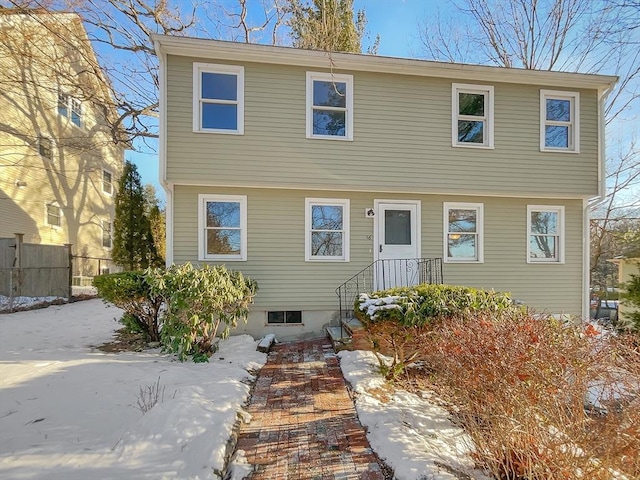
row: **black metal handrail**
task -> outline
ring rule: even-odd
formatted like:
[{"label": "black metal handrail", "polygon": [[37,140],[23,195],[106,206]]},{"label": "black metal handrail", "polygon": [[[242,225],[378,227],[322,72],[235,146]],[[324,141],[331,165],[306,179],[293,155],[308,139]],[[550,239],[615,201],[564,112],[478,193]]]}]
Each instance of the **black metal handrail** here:
[{"label": "black metal handrail", "polygon": [[[400,286],[409,286],[424,283],[439,284],[443,283],[442,258],[415,258],[413,259],[387,259],[375,261],[342,284],[336,289],[336,293],[339,298],[339,326],[343,328],[343,321],[353,318],[353,305],[358,295]],[[341,337],[344,334],[341,329]]]}]

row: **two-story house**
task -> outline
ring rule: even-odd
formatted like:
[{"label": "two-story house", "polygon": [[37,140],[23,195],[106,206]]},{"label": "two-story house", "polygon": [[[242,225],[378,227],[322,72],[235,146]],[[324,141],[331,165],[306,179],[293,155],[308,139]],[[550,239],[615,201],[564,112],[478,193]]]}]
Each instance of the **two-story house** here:
[{"label": "two-story house", "polygon": [[513,69],[315,51],[156,35],[155,42],[161,68],[161,179],[167,191],[167,263],[198,262],[223,263],[258,280],[259,291],[247,325],[238,328],[256,336],[273,331],[280,339],[320,332],[339,310],[335,288],[374,262],[395,259],[442,258],[445,283],[507,291],[533,308],[554,313],[588,316],[588,203],[604,193],[603,105],[616,77]]},{"label": "two-story house", "polygon": [[[23,233],[25,243],[60,244],[72,243],[74,255],[104,258],[110,257],[115,188],[123,162],[125,142],[115,142],[109,126],[117,115],[110,86],[99,66],[79,16],[71,13],[51,13],[45,10],[0,9],[0,157],[0,237],[13,237],[15,233]],[[76,273],[94,274],[98,271]]]}]

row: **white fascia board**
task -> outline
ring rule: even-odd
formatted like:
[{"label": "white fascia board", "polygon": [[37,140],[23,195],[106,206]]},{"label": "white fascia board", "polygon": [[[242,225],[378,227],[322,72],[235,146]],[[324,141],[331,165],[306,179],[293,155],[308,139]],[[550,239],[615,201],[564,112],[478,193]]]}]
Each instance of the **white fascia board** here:
[{"label": "white fascia board", "polygon": [[250,62],[318,68],[331,68],[335,70],[372,72],[480,81],[562,87],[569,85],[573,88],[596,88],[611,87],[619,77],[589,74],[557,72],[440,62],[370,55],[305,50],[289,47],[273,46],[204,39],[158,35],[152,35],[158,56],[162,53],[189,57],[206,58],[236,62]]}]

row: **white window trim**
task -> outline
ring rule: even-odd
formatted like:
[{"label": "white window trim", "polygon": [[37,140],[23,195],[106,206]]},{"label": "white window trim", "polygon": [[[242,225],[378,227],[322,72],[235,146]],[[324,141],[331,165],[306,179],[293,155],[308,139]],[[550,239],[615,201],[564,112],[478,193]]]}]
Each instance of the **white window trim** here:
[{"label": "white window trim", "polygon": [[[311,198],[305,198],[305,261],[310,262],[350,262],[350,199]],[[343,209],[343,226],[342,230],[343,236],[343,256],[313,256],[311,252],[311,229],[312,223],[311,210],[314,205],[333,206],[341,206]]]},{"label": "white window trim", "polygon": [[[50,202],[45,202],[44,207],[44,224],[56,230],[61,229],[63,220],[63,211],[61,207],[57,201]],[[60,224],[58,225],[49,223],[48,218],[48,206],[56,206],[59,210],[59,218]]]},{"label": "white window trim", "polygon": [[[102,248],[109,250],[113,249],[113,219],[101,219],[101,238]],[[104,245],[104,241],[105,223],[109,223],[110,225],[109,235],[110,241],[110,246],[106,246]]]},{"label": "white window trim", "polygon": [[[459,147],[494,149],[494,87],[490,85],[480,85],[470,84],[452,83],[452,147]],[[484,142],[480,144],[458,141],[458,120],[463,120],[478,121],[479,118],[485,122],[484,137]],[[482,117],[459,115],[459,93],[481,94],[485,96],[485,115]]]},{"label": "white window trim", "polygon": [[[107,169],[102,169],[102,192],[109,196],[112,196],[114,192],[114,186],[113,182],[114,178],[113,176],[113,172]],[[111,187],[111,191],[106,191],[105,188],[105,183],[104,176],[105,172],[110,174],[111,176],[111,181],[110,185]]]},{"label": "white window trim", "polygon": [[[443,202],[443,259],[445,263],[484,263],[484,203],[479,203]],[[464,258],[448,257],[448,251],[449,217],[449,211],[458,209],[471,210],[476,210],[476,258]]]},{"label": "white window trim", "polygon": [[[540,152],[580,153],[580,96],[579,92],[548,90],[540,90]],[[571,115],[572,121],[568,122],[547,121],[546,116],[546,99],[552,99],[569,100],[571,105]],[[546,146],[546,125],[569,126],[569,146],[566,148],[550,147]]]},{"label": "white window trim", "polygon": [[[353,98],[354,84],[352,75],[315,72],[306,71],[306,138],[313,139],[322,139],[346,141],[353,141],[353,107],[354,103]],[[345,110],[345,127],[346,131],[344,136],[330,135],[318,135],[313,133],[313,81],[319,81],[338,82],[346,84],[346,105],[345,109],[333,107],[322,107],[322,109],[341,111]]]},{"label": "white window trim", "polygon": [[[198,259],[202,261],[247,261],[247,196],[243,195],[198,194]],[[206,202],[236,202],[240,204],[241,251],[239,255],[206,254],[206,250],[207,241],[206,234]]]},{"label": "white window trim", "polygon": [[[201,63],[193,63],[193,132],[198,133],[213,133],[239,135],[244,135],[244,66]],[[237,101],[217,100],[207,99],[205,103],[230,104],[237,105],[237,129],[233,130],[229,129],[220,129],[202,128],[201,117],[202,113],[201,104],[203,101],[201,98],[201,85],[202,73],[207,73],[230,74],[236,75],[237,81]]]},{"label": "white window trim", "polygon": [[[56,110],[59,116],[66,118],[68,122],[75,127],[83,129],[84,127],[84,111],[83,102],[79,99],[66,92],[60,91],[58,98],[58,102],[56,105]],[[59,100],[60,95],[66,96],[66,109],[67,111],[66,115],[59,112]],[[72,106],[74,102],[77,102],[79,109],[78,113],[80,121],[80,125],[77,125],[72,119],[74,110]]]},{"label": "white window trim", "polygon": [[[526,257],[527,263],[538,264],[564,264],[565,234],[565,222],[564,218],[565,206],[541,205],[527,205],[527,231],[526,242],[527,246],[526,251]],[[530,253],[530,239],[532,235],[531,230],[531,212],[539,212],[541,211],[558,213],[559,224],[558,229],[558,244],[557,248],[558,254],[558,258],[551,259],[531,258]]]}]

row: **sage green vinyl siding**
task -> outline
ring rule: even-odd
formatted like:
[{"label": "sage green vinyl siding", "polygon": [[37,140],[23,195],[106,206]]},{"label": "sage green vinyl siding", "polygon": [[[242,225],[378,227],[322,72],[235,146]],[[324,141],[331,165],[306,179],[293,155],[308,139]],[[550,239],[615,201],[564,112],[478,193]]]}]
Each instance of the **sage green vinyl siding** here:
[{"label": "sage green vinyl siding", "polygon": [[[334,289],[373,261],[374,219],[365,218],[365,209],[374,206],[374,199],[421,200],[421,235],[422,257],[443,257],[443,202],[471,202],[484,204],[484,263],[444,264],[444,279],[446,283],[473,286],[511,292],[513,296],[540,311],[561,312],[580,315],[582,303],[582,202],[578,200],[565,200],[401,194],[349,193],[330,191],[176,186],[174,193],[174,263],[198,260],[198,194],[247,195],[248,223],[248,260],[243,262],[227,262],[228,268],[240,270],[258,281],[259,287],[255,308],[261,310],[337,310],[338,304]],[[322,198],[344,198],[350,200],[350,226],[351,262],[304,262],[305,222],[305,197]],[[565,206],[565,264],[526,264],[527,229],[527,205]]]},{"label": "sage green vinyl siding", "polygon": [[595,90],[580,90],[580,154],[540,152],[540,89],[550,87],[495,83],[495,149],[451,147],[451,90],[456,78],[447,79],[401,75],[340,71],[354,76],[354,141],[306,139],[305,131],[305,67],[245,63],[245,132],[243,136],[192,132],[193,62],[217,63],[215,59],[169,56],[167,63],[167,180],[174,184],[207,184],[240,186],[328,189],[358,191],[550,196],[583,198],[597,195],[598,168],[597,95]]}]

